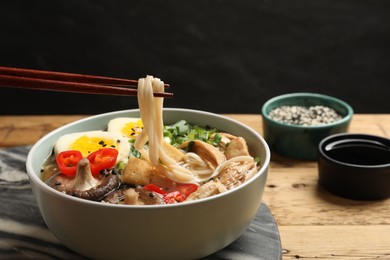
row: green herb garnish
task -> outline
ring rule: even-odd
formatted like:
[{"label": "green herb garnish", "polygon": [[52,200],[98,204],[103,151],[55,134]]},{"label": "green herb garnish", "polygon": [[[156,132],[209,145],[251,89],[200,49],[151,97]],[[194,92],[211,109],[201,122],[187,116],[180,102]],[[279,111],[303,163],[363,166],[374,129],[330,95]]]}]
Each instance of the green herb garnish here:
[{"label": "green herb garnish", "polygon": [[217,131],[217,129],[208,127],[203,127],[196,125],[190,124],[184,120],[181,120],[174,124],[164,126],[164,138],[169,141],[171,145],[177,146],[187,141],[200,140],[211,144],[217,146],[220,141],[222,137]]}]

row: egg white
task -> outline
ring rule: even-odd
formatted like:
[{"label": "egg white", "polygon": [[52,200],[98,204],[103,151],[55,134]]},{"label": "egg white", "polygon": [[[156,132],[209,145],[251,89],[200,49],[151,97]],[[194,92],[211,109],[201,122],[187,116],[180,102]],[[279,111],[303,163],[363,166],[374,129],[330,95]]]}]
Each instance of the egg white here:
[{"label": "egg white", "polygon": [[[63,151],[70,150],[72,149],[72,145],[75,141],[81,137],[85,136],[88,138],[99,138],[107,140],[110,140],[115,143],[115,147],[118,151],[117,163],[124,160],[127,160],[130,153],[130,145],[127,138],[122,135],[118,133],[96,130],[98,131],[91,131],[72,133],[61,136],[57,141],[54,146],[54,150],[55,154],[57,154]],[[84,147],[91,153],[98,149],[89,149],[89,147]],[[87,156],[84,153],[83,156]]]}]

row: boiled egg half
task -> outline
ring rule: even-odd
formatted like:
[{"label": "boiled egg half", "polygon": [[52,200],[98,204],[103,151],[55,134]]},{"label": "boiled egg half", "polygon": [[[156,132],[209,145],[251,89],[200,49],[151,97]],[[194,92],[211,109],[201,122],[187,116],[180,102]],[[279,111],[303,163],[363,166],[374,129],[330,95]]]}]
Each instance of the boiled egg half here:
[{"label": "boiled egg half", "polygon": [[143,126],[142,120],[140,118],[122,117],[118,117],[120,118],[116,118],[109,121],[107,131],[110,132],[118,133],[123,135],[130,139],[135,139],[139,133],[141,133]]},{"label": "boiled egg half", "polygon": [[90,131],[67,134],[60,137],[57,141],[54,146],[54,150],[56,154],[61,153],[59,152],[70,150],[77,150],[81,152],[84,158],[90,154],[102,148],[114,148],[118,150],[117,163],[123,160],[127,160],[130,153],[130,145],[127,138],[122,135],[122,134],[111,132],[96,130],[98,131]]}]

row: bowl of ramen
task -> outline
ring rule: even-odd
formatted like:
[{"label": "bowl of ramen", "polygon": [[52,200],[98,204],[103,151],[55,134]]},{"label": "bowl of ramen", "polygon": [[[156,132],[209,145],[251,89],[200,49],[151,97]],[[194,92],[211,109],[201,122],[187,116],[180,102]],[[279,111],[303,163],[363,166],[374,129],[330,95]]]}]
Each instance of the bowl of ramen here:
[{"label": "bowl of ramen", "polygon": [[317,157],[317,146],[322,139],[332,134],[347,132],[353,115],[353,110],[351,106],[345,102],[337,98],[331,96],[315,93],[290,93],[270,98],[262,107],[263,129],[264,137],[268,144],[272,152],[289,158],[314,161]]},{"label": "bowl of ramen", "polygon": [[143,259],[197,259],[215,253],[236,240],[249,226],[260,206],[268,172],[270,152],[266,142],[256,131],[239,122],[217,114],[196,110],[162,107],[162,98],[154,98],[146,86],[141,91],[139,86],[139,105],[139,109],[123,110],[96,115],[68,124],[53,131],[42,138],[33,146],[28,155],[26,166],[33,192],[44,220],[50,230],[65,246],[89,258],[118,259],[126,258]]}]

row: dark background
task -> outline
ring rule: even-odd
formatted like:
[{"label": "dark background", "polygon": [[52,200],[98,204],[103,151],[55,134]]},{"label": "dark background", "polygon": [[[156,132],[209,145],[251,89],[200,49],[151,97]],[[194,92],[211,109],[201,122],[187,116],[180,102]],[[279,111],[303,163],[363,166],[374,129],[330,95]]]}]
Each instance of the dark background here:
[{"label": "dark background", "polygon": [[[293,92],[316,92],[335,96],[351,104],[356,113],[390,113],[390,1],[364,0],[214,0],[193,0],[79,1],[75,0],[59,1],[8,1],[0,2],[0,66],[9,66],[130,78],[137,79],[148,74],[159,77],[169,84],[176,97],[165,101],[165,106],[199,109],[220,113],[258,113],[266,100],[276,95]],[[0,114],[91,114],[138,107],[136,98],[48,92],[6,88],[0,88]]]}]

